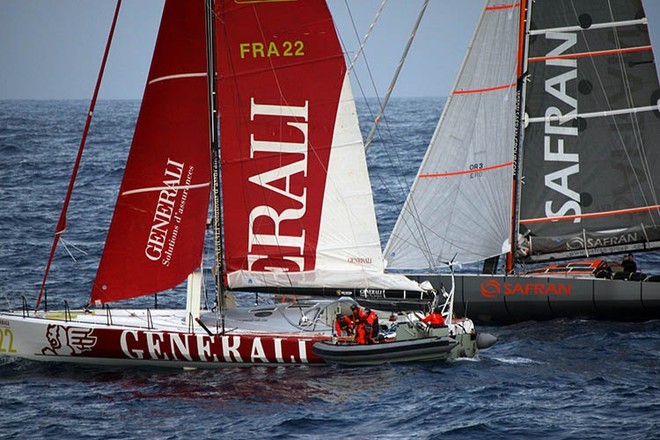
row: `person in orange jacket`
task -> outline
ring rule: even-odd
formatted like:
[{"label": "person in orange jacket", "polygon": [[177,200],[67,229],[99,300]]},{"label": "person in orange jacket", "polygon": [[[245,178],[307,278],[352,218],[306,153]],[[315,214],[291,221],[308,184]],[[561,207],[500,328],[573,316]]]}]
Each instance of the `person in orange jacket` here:
[{"label": "person in orange jacket", "polygon": [[340,313],[336,315],[335,324],[334,329],[335,327],[335,332],[336,336],[341,337],[353,336],[353,323],[349,317]]},{"label": "person in orange jacket", "polygon": [[365,311],[366,316],[366,320],[367,337],[372,341],[378,340],[377,339],[379,331],[379,327],[378,316],[373,310],[367,309]]},{"label": "person in orange jacket", "polygon": [[358,324],[357,323],[361,321],[366,320],[367,314],[356,304],[352,304],[351,307],[352,314],[351,317],[354,326]]},{"label": "person in orange jacket", "polygon": [[436,307],[434,311],[430,314],[422,319],[421,322],[428,324],[431,328],[435,328],[444,327],[446,324],[441,312],[442,311],[441,307]]},{"label": "person in orange jacket", "polygon": [[351,306],[352,313],[352,317],[351,317],[355,333],[355,339],[358,344],[367,344],[369,339],[370,332],[367,332],[366,324],[367,314],[357,305],[355,304]]}]

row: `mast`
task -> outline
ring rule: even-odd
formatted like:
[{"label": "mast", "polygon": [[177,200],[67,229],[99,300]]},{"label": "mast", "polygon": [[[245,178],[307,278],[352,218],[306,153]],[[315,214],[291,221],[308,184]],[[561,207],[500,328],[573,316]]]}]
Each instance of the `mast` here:
[{"label": "mast", "polygon": [[225,310],[223,275],[224,270],[222,257],[223,253],[222,238],[222,209],[220,187],[220,158],[217,103],[216,82],[215,45],[215,6],[213,0],[206,0],[206,21],[209,99],[210,147],[211,161],[212,203],[213,217],[212,221],[214,240],[214,270],[216,302],[222,316],[222,330],[224,334],[224,308]]},{"label": "mast", "polygon": [[520,168],[522,161],[523,150],[521,149],[524,130],[524,99],[525,79],[527,68],[526,56],[527,50],[527,27],[530,22],[531,3],[529,5],[527,0],[522,0],[520,14],[520,30],[519,34],[516,109],[516,118],[515,122],[516,126],[513,151],[513,157],[512,208],[510,247],[510,251],[507,255],[506,262],[505,273],[508,274],[512,273],[516,258],[517,244],[519,229],[519,205],[521,185],[520,184]]}]

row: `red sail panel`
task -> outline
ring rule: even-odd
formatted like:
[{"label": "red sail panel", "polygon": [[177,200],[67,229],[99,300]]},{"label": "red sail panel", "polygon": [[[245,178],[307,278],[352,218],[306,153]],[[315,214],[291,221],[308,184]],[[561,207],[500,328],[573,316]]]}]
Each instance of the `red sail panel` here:
[{"label": "red sail panel", "polygon": [[153,58],[134,136],[116,206],[92,293],[92,301],[97,304],[150,294],[171,288],[180,283],[201,263],[209,198],[210,164],[209,107],[205,26],[205,2],[201,0],[166,0]]},{"label": "red sail panel", "polygon": [[329,10],[323,0],[263,1],[222,0],[216,4],[216,39],[220,112],[220,130],[225,230],[225,252],[227,273],[239,270],[301,272],[314,270],[329,159],[339,100],[346,69],[342,51]]}]

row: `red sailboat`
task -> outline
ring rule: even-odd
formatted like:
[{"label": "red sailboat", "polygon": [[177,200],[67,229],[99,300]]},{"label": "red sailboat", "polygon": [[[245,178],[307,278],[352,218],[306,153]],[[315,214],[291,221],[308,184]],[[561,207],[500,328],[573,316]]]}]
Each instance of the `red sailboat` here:
[{"label": "red sailboat", "polygon": [[[324,362],[310,350],[315,341],[331,340],[335,315],[348,313],[357,300],[391,305],[439,302],[434,292],[400,275],[385,274],[362,138],[344,57],[328,7],[324,1],[167,0],[129,156],[100,264],[91,292],[89,307],[81,310],[40,311],[41,293],[35,311],[24,309],[0,315],[0,327],[5,340],[2,351],[29,359],[100,364],[213,367],[231,364],[291,364]],[[189,279],[186,310],[110,309],[109,304],[170,289]],[[210,205],[214,246],[215,308],[206,311],[200,306],[203,253]],[[228,290],[325,297],[239,309],[230,307]],[[456,349],[441,358],[475,352],[475,331],[466,318],[455,326]],[[56,237],[64,232],[66,210],[62,213]]]}]

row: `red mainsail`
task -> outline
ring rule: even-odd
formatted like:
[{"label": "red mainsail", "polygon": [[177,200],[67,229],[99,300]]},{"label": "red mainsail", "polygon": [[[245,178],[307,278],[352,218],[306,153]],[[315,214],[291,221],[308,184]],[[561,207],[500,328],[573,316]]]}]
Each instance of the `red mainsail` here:
[{"label": "red mainsail", "polygon": [[171,288],[180,283],[201,263],[210,189],[210,131],[204,0],[168,0],[165,5],[152,62],[135,132],[116,206],[92,293],[92,301],[97,304],[154,293]]},{"label": "red mainsail", "polygon": [[323,0],[263,1],[222,0],[216,3],[217,25],[216,29],[222,172],[226,267],[228,273],[241,270],[259,272],[307,272],[315,269],[327,174],[337,113],[346,70],[343,54],[329,10]]}]

